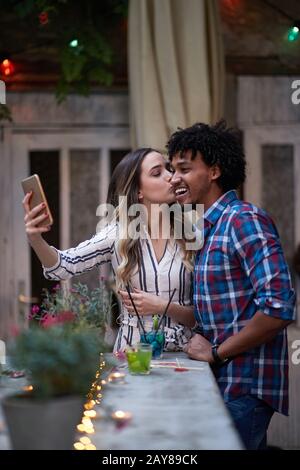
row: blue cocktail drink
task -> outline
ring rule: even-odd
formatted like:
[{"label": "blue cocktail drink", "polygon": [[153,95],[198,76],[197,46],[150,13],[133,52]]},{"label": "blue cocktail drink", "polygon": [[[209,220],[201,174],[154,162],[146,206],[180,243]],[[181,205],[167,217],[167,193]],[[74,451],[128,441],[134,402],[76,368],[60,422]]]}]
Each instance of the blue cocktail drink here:
[{"label": "blue cocktail drink", "polygon": [[164,330],[151,330],[145,334],[141,334],[141,342],[149,344],[152,346],[152,358],[154,359],[158,359],[162,357],[165,341],[165,337]]}]

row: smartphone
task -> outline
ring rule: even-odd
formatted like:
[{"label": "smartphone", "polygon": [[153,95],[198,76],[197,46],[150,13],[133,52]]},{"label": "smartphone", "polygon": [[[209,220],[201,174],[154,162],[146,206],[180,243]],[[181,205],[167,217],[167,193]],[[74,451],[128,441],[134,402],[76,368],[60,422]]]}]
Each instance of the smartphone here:
[{"label": "smartphone", "polygon": [[49,214],[48,217],[37,225],[39,227],[51,225],[53,224],[53,218],[51,213],[49,207],[42,185],[39,176],[35,174],[21,181],[24,193],[25,194],[31,191],[33,192],[29,202],[30,209],[32,209],[38,205],[42,203],[46,204],[45,210]]}]

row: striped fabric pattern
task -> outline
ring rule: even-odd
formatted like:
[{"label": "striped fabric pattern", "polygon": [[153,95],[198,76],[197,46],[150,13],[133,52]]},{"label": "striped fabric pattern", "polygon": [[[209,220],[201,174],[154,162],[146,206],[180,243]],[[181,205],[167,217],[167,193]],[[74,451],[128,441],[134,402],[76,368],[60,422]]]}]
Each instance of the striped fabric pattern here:
[{"label": "striped fabric pattern", "polygon": [[[141,253],[141,261],[131,280],[131,286],[144,291],[155,294],[168,300],[175,287],[176,291],[172,302],[187,306],[192,305],[193,297],[193,287],[192,274],[186,270],[182,260],[182,255],[177,244],[173,240],[167,243],[162,259],[158,263],[149,235],[140,241]],[[64,251],[56,250],[58,254],[58,261],[55,266],[49,268],[43,267],[44,276],[51,280],[65,280],[82,273],[97,268],[103,264],[110,263],[114,275],[121,261],[117,248],[118,228],[116,224],[112,224],[99,232],[90,239],[83,242],[77,246]],[[120,326],[114,347],[114,351],[125,349],[126,345],[124,334],[133,344],[141,339],[136,316],[129,313],[122,304],[119,320]],[[175,322],[167,315],[165,327],[166,341],[165,349],[169,351],[182,349],[183,345],[187,343],[191,336],[191,330]],[[145,330],[150,330],[152,326],[152,317],[146,315],[143,319]]]},{"label": "striped fabric pattern", "polygon": [[[197,255],[195,263],[194,292],[195,315],[201,332],[212,344],[221,343],[229,337],[239,332],[258,311],[280,319],[291,320],[295,318],[295,293],[291,285],[290,275],[284,256],[276,227],[267,213],[251,204],[238,199],[235,191],[229,191],[214,203],[204,214],[205,239],[203,248]],[[242,395],[251,394],[263,400],[276,410],[284,414],[288,414],[288,357],[286,328],[269,342],[240,355],[215,372],[217,381],[225,401],[230,401]]]}]

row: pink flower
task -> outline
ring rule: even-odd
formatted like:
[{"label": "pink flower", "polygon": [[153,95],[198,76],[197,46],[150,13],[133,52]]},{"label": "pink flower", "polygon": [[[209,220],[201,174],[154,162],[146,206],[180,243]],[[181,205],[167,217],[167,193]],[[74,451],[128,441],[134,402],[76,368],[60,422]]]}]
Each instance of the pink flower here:
[{"label": "pink flower", "polygon": [[46,314],[41,320],[42,325],[45,329],[46,328],[53,326],[53,325],[62,324],[74,321],[76,317],[74,313],[70,311],[63,311],[56,315]]},{"label": "pink flower", "polygon": [[41,323],[44,328],[49,328],[47,327],[53,326],[53,325],[58,323],[56,317],[56,316],[49,314],[45,314],[41,319]]},{"label": "pink flower", "polygon": [[31,309],[32,316],[33,315],[35,315],[39,313],[40,311],[40,307],[37,305],[33,305]]},{"label": "pink flower", "polygon": [[28,315],[28,320],[30,321],[34,319],[38,315],[40,311],[40,307],[37,305],[33,305],[31,308],[30,313]]},{"label": "pink flower", "polygon": [[124,351],[120,350],[118,352],[117,350],[114,354],[116,358],[120,361],[124,361],[126,359],[126,355]]}]

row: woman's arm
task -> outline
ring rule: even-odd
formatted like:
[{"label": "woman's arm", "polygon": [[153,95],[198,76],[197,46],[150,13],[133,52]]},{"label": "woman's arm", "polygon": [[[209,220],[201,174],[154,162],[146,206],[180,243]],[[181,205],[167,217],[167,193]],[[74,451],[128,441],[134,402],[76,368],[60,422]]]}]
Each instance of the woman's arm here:
[{"label": "woman's arm", "polygon": [[[172,318],[175,322],[180,323],[186,326],[191,328],[195,326],[194,307],[192,306],[183,306],[175,303],[171,303],[168,310],[168,316]],[[164,301],[164,307],[161,313],[163,313],[167,303],[168,302]]]},{"label": "woman's arm", "polygon": [[106,227],[89,240],[84,241],[74,248],[62,251],[50,246],[42,237],[42,233],[48,231],[50,228],[40,228],[36,225],[48,215],[44,214],[37,216],[44,207],[38,207],[30,211],[29,204],[30,193],[24,197],[23,204],[26,215],[25,218],[26,232],[30,243],[43,265],[44,275],[47,279],[54,280],[63,280],[68,279],[75,275],[88,271],[104,263],[111,262],[112,246],[115,240],[116,232],[116,226],[112,225]]},{"label": "woman's arm", "polygon": [[29,203],[32,193],[27,193],[22,201],[25,213],[24,219],[26,232],[28,240],[31,246],[35,252],[39,259],[42,264],[46,267],[50,267],[55,265],[58,261],[58,255],[55,249],[49,246],[49,244],[43,239],[42,234],[48,232],[51,227],[49,226],[45,227],[38,227],[38,224],[47,218],[46,206],[42,203],[30,210]]},{"label": "woman's arm", "polygon": [[[141,316],[145,315],[163,314],[168,304],[168,299],[163,299],[159,296],[135,289],[131,295],[138,312]],[[189,327],[193,327],[195,325],[194,308],[193,306],[185,306],[174,303],[170,303],[167,314],[174,321]],[[136,313],[130,300],[127,292],[120,290],[119,293],[125,306],[129,313]]]}]

